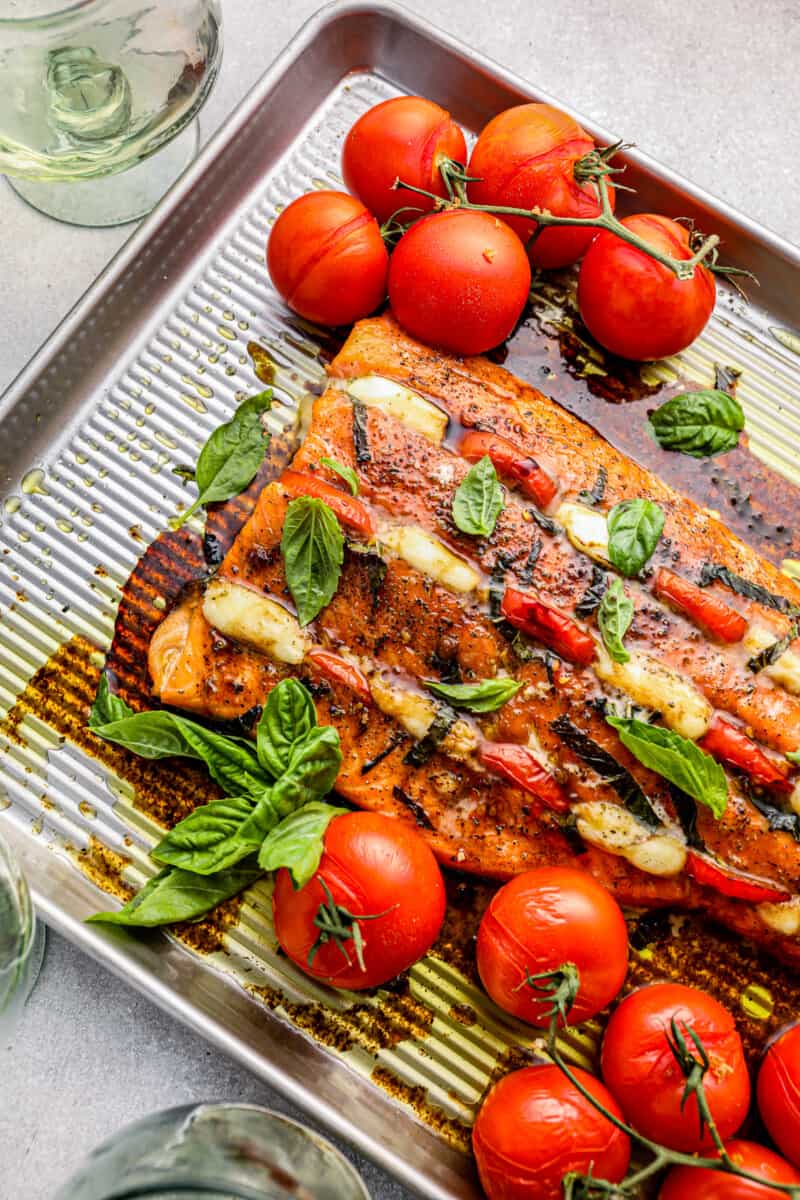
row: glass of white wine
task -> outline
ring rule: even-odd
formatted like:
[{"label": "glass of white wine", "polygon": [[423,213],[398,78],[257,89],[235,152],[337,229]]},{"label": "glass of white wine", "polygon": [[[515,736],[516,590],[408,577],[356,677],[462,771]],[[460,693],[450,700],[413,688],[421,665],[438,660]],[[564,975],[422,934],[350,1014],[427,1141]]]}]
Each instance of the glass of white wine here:
[{"label": "glass of white wine", "polygon": [[8,846],[0,835],[0,1049],[10,1041],[17,1020],[39,973],[44,947],[44,929],[36,920],[25,880]]},{"label": "glass of white wine", "polygon": [[0,0],[0,170],[18,193],[34,207],[65,222],[92,226],[115,225],[140,217],[150,210],[194,156],[200,139],[196,118],[217,76],[222,50],[220,0],[51,0]]}]

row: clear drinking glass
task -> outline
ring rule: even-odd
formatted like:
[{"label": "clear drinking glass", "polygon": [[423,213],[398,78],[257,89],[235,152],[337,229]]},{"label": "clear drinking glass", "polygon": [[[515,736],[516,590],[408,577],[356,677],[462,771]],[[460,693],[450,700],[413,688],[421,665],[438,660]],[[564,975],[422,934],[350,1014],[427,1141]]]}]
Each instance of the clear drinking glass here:
[{"label": "clear drinking glass", "polygon": [[128,1127],[97,1148],[79,1171],[58,1193],[55,1200],[202,1200],[369,1200],[368,1192],[352,1166],[336,1148],[314,1132],[281,1115],[253,1105],[203,1104],[165,1110]]},{"label": "clear drinking glass", "polygon": [[16,1021],[39,973],[44,947],[44,929],[36,920],[25,881],[8,847],[0,836],[0,1048],[9,1041]]},{"label": "clear drinking glass", "polygon": [[222,49],[220,0],[60,0],[0,0],[0,169],[18,193],[39,210],[62,220],[81,225],[111,225],[134,219],[149,211],[195,154],[200,136],[195,118],[217,75]]}]

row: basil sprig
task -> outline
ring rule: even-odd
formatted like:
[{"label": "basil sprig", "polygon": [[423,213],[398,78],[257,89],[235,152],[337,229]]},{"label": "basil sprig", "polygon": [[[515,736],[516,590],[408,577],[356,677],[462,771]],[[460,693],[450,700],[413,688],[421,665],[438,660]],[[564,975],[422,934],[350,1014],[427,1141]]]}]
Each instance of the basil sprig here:
[{"label": "basil sprig", "polygon": [[617,732],[623,744],[637,760],[666,779],[699,802],[709,807],[717,819],[725,812],[728,798],[728,787],[724,771],[717,761],[691,741],[666,728],[651,725],[636,719],[607,715],[606,720]]},{"label": "basil sprig", "polygon": [[699,458],[710,456],[733,449],[737,444],[745,423],[743,410],[736,397],[717,388],[684,393],[671,398],[649,415],[650,427],[658,443],[665,449],[677,451]]},{"label": "basil sprig", "polygon": [[307,625],[329,603],[337,589],[343,561],[344,539],[340,525],[333,511],[321,500],[307,496],[301,496],[291,501],[287,507],[281,543],[286,580],[296,607],[301,625]]},{"label": "basil sprig", "polygon": [[598,624],[603,641],[610,657],[617,663],[627,663],[630,659],[630,654],[623,644],[623,640],[632,622],[634,613],[634,605],[625,592],[622,582],[619,578],[615,578],[604,594],[598,610]]},{"label": "basil sprig", "polygon": [[311,879],[318,869],[324,846],[324,835],[331,821],[349,810],[318,802],[309,802],[287,817],[271,830],[263,842],[259,855],[259,865],[266,871],[273,871],[283,867],[290,871],[295,888],[300,888]]},{"label": "basil sprig", "polygon": [[337,460],[329,457],[324,457],[320,459],[321,464],[334,472],[347,482],[353,496],[359,495],[359,481],[356,472],[350,467],[341,463]]},{"label": "basil sprig", "polygon": [[195,919],[253,884],[264,873],[257,864],[244,863],[210,877],[167,866],[156,875],[120,910],[97,913],[87,918],[88,922],[139,927],[153,927]]},{"label": "basil sprig", "polygon": [[453,518],[456,525],[462,532],[476,536],[488,537],[493,533],[496,522],[504,503],[503,493],[492,460],[486,455],[469,470],[454,494],[452,509]]},{"label": "basil sprig", "polygon": [[271,407],[272,391],[268,389],[242,402],[230,420],[216,428],[208,438],[199,455],[193,476],[200,494],[188,509],[170,522],[172,528],[178,529],[199,508],[214,502],[225,501],[242,492],[253,481],[264,458],[271,437],[262,424],[261,414]]},{"label": "basil sprig", "polygon": [[609,557],[612,563],[623,575],[630,577],[637,575],[650,559],[660,538],[665,520],[664,511],[655,503],[641,497],[620,502],[611,509],[607,517]]},{"label": "basil sprig", "polygon": [[455,708],[464,709],[477,714],[493,712],[499,709],[519,691],[523,684],[507,677],[498,677],[471,683],[458,683],[450,684],[430,680],[426,681],[426,687],[437,696],[447,701]]}]

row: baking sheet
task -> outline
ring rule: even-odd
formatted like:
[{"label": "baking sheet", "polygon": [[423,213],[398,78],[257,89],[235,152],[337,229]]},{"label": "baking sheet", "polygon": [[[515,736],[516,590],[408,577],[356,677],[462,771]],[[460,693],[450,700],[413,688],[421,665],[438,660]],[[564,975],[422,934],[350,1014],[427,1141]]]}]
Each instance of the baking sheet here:
[{"label": "baking sheet", "polygon": [[[324,10],[311,20],[155,213],[146,221],[5,396],[0,407],[0,475],[5,495],[0,526],[0,749],[3,755],[0,830],[14,842],[44,918],[420,1192],[440,1200],[479,1195],[464,1147],[471,1116],[491,1076],[535,1048],[533,1032],[495,1011],[461,970],[458,954],[424,959],[402,990],[358,998],[317,988],[276,953],[269,917],[269,885],[261,882],[233,912],[191,942],[83,925],[83,918],[106,903],[98,887],[138,886],[153,867],[146,858],[159,826],[138,807],[131,779],[72,744],[69,721],[47,720],[47,698],[58,692],[76,721],[91,698],[123,585],[136,562],[186,496],[173,464],[194,461],[206,436],[258,382],[252,344],[264,347],[278,367],[275,432],[291,425],[298,395],[319,380],[329,342],[287,315],[271,290],[262,259],[269,228],[281,206],[311,187],[337,186],[340,140],[361,111],[398,91],[420,92],[445,105],[470,130],[507,105],[543,95],[397,8],[355,3]],[[648,388],[712,379],[715,361],[743,368],[740,390],[758,475],[761,461],[800,480],[800,359],[788,322],[800,255],[789,246],[635,153],[628,169],[641,207],[682,213],[723,234],[727,259],[755,271],[761,282],[758,307],[725,292],[708,332],[680,360],[653,367]],[[555,282],[512,345],[508,366],[568,402],[603,429],[606,403],[595,386],[614,367],[571,345],[594,365],[564,365],[572,330],[566,295]],[[775,557],[791,564],[800,554],[793,530],[774,531]],[[572,1039],[573,1058],[592,1054],[591,1030]],[[582,122],[605,143],[614,135]]]}]

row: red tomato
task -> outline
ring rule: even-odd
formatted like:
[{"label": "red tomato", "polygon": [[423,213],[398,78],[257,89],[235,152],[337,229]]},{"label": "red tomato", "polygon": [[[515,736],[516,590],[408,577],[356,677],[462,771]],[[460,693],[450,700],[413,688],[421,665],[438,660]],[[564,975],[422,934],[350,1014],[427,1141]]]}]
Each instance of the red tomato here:
[{"label": "red tomato", "polygon": [[759,1071],[757,1083],[757,1098],[759,1110],[768,1132],[779,1148],[792,1162],[800,1167],[800,1025],[794,1025],[769,1044]]},{"label": "red tomato", "polygon": [[[542,1065],[525,1068],[505,1076],[491,1089],[480,1110],[473,1129],[472,1142],[481,1183],[490,1200],[562,1200],[562,1176],[571,1171],[586,1173],[591,1168],[594,1175],[614,1183],[622,1180],[627,1170],[630,1154],[630,1139],[592,1106],[555,1065]],[[587,1072],[575,1067],[574,1074],[610,1113],[621,1120],[620,1108],[601,1082]]]},{"label": "red tomato", "polygon": [[568,961],[577,966],[581,986],[568,1018],[572,1025],[596,1015],[614,999],[624,983],[628,958],[627,926],[617,903],[605,889],[584,872],[572,868],[543,867],[520,874],[496,892],[482,918],[477,937],[477,965],[484,987],[495,1002],[503,1009],[542,1028],[548,1024],[547,1003],[525,982],[527,977],[555,969]]},{"label": "red tomato", "polygon": [[[692,343],[704,328],[714,308],[716,287],[713,274],[703,265],[696,267],[693,278],[680,281],[669,268],[607,231],[602,231],[589,249],[580,267],[578,287],[578,303],[581,316],[588,329],[600,344],[613,353],[637,361],[654,360],[676,354]],[[622,219],[622,224],[674,259],[690,259],[689,232],[685,226],[659,215],[641,214]]]},{"label": "red tomato", "polygon": [[[597,191],[590,181],[579,183],[575,176],[575,166],[579,159],[595,149],[594,142],[572,117],[543,102],[512,107],[498,115],[483,130],[470,156],[468,174],[481,180],[468,186],[469,196],[473,202],[531,209],[538,207],[560,217],[593,218],[601,212]],[[541,231],[531,248],[530,259],[538,267],[551,268],[573,263],[585,253],[597,231],[590,227],[552,227]],[[525,242],[535,229],[535,223],[524,218],[505,217]],[[609,191],[613,202],[613,187]]]},{"label": "red tomato", "polygon": [[346,185],[382,223],[403,205],[429,211],[434,202],[408,190],[392,188],[396,178],[445,198],[447,194],[439,169],[441,159],[450,158],[462,163],[466,161],[466,146],[463,133],[444,108],[422,97],[404,96],[385,101],[373,107],[355,123],[348,134],[343,148],[342,169]]},{"label": "red tomato", "polygon": [[[359,811],[334,818],[324,836],[324,852],[317,872],[305,886],[295,892],[288,870],[278,871],[273,896],[274,927],[281,947],[292,961],[313,978],[337,987],[356,989],[370,988],[386,982],[415,963],[429,949],[440,931],[446,907],[443,878],[431,850],[415,830],[397,819]],[[344,936],[341,949],[332,939],[317,947],[321,931],[315,920],[329,900],[321,881],[326,885],[349,930],[363,941],[363,968],[359,961],[357,940]]]},{"label": "red tomato", "polygon": [[394,314],[408,333],[426,342],[463,355],[479,354],[501,343],[512,331],[523,310],[530,290],[530,265],[520,240],[505,224],[490,214],[456,209],[433,214],[418,221],[403,236],[392,255],[389,274],[389,297]]},{"label": "red tomato", "polygon": [[[659,1200],[775,1200],[785,1194],[731,1175],[706,1168],[677,1167],[670,1170],[659,1193]],[[727,1151],[736,1164],[770,1182],[791,1184],[800,1182],[800,1174],[786,1161],[769,1149],[746,1140],[733,1140],[727,1144]]]},{"label": "red tomato", "polygon": [[274,286],[288,306],[306,319],[325,325],[347,324],[372,313],[385,299],[388,268],[388,255],[376,220],[359,201],[341,192],[323,190],[309,193],[296,199],[280,214],[271,231],[267,246],[267,267]]},{"label": "red tomato", "polygon": [[[685,1078],[666,1041],[673,1016],[682,1030],[689,1024],[700,1038],[712,1063],[703,1081],[709,1105],[723,1140],[733,1136],[746,1116],[750,1099],[750,1085],[741,1042],[731,1013],[704,991],[678,984],[662,983],[646,986],[632,993],[622,1002],[611,1017],[602,1045],[601,1066],[604,1080],[621,1105],[631,1125],[652,1140],[681,1151],[691,1152],[713,1146],[707,1130],[700,1139],[696,1097],[690,1096],[681,1112]],[[692,1049],[691,1039],[686,1035],[687,1045]]]}]

